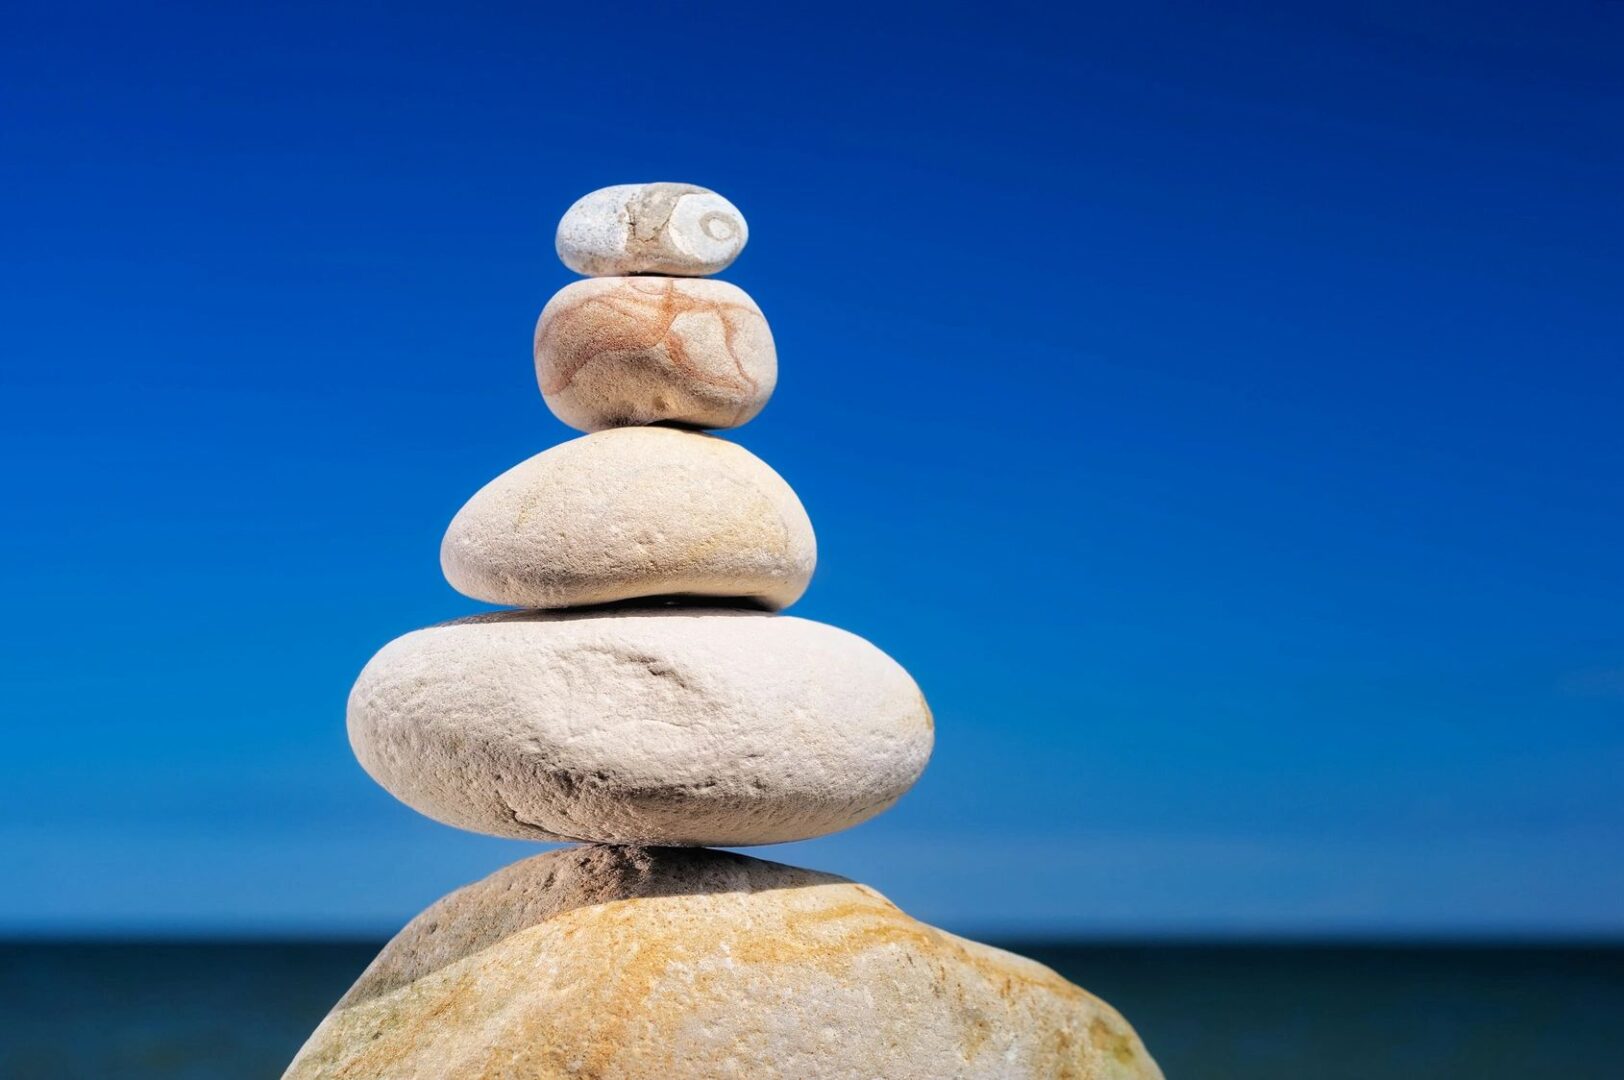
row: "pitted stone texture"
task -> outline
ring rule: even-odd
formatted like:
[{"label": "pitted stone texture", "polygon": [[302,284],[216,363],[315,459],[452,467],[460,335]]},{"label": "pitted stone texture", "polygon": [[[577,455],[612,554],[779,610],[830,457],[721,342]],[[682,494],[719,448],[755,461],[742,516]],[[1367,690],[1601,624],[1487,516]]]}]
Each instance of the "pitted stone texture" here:
[{"label": "pitted stone texture", "polygon": [[1163,1076],[1128,1023],[1109,1006],[1036,962],[948,934],[911,919],[873,889],[841,878],[724,852],[592,847],[554,851],[514,864],[437,902],[396,936],[315,1031],[286,1073],[287,1080],[438,1080],[442,1078],[681,1080],[746,1077],[768,1080],[1158,1080]]},{"label": "pitted stone texture", "polygon": [[916,684],[897,663],[862,638],[830,626],[792,617],[716,609],[663,608],[585,613],[510,612],[467,619],[411,633],[387,645],[365,667],[349,697],[350,743],[366,771],[397,798],[434,819],[474,831],[509,837],[628,844],[740,846],[804,839],[845,829],[887,809],[913,784],[925,767],[934,741],[931,714]]},{"label": "pitted stone texture", "polygon": [[556,236],[556,252],[568,268],[586,276],[614,276],[647,273],[680,276],[702,276],[717,273],[729,266],[748,242],[748,227],[742,213],[725,198],[705,188],[687,184],[664,182],[618,185],[596,190],[574,203],[560,221]]},{"label": "pitted stone texture", "polygon": [[543,309],[535,331],[534,353],[538,382],[546,404],[561,421],[584,432],[631,425],[673,423],[702,428],[729,428],[741,425],[759,413],[773,392],[777,377],[777,356],[770,329],[759,308],[745,292],[726,282],[658,277],[614,277],[579,280],[560,290]]},{"label": "pitted stone texture", "polygon": [[508,470],[474,495],[452,520],[441,546],[441,567],[452,586],[471,598],[518,607],[561,608],[659,596],[697,596],[740,599],[774,610],[790,605],[805,592],[817,561],[813,528],[796,494],[771,467],[738,445],[706,435],[663,428],[627,428],[595,433],[556,446]]}]

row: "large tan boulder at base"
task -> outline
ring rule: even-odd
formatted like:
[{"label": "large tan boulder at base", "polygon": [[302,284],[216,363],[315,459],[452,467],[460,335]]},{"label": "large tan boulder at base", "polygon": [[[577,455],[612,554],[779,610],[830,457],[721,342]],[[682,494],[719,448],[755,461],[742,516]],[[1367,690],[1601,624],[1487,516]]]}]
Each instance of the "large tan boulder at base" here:
[{"label": "large tan boulder at base", "polygon": [[291,1080],[539,1080],[564,1077],[597,1080],[877,1080],[1152,1080],[1162,1075],[1129,1025],[1112,1008],[1037,963],[947,934],[913,920],[872,889],[834,876],[714,851],[588,847],[556,851],[519,862],[436,903],[397,935],[316,1030],[285,1074]]},{"label": "large tan boulder at base", "polygon": [[775,610],[793,603],[806,590],[817,560],[813,526],[795,493],[775,471],[743,447],[711,436],[662,428],[625,428],[581,437],[553,447],[508,470],[476,493],[454,518],[441,544],[441,564],[449,584],[466,595],[493,603],[519,607],[562,608],[665,595],[689,595],[747,600]]},{"label": "large tan boulder at base", "polygon": [[733,609],[673,607],[561,613],[516,612],[476,617],[411,633],[387,645],[366,666],[349,696],[348,723],[352,747],[364,768],[398,799],[438,820],[472,830],[510,837],[638,844],[733,846],[774,843],[822,835],[857,824],[891,806],[922,773],[933,744],[932,716],[915,682],[893,659],[855,634],[809,620]]}]

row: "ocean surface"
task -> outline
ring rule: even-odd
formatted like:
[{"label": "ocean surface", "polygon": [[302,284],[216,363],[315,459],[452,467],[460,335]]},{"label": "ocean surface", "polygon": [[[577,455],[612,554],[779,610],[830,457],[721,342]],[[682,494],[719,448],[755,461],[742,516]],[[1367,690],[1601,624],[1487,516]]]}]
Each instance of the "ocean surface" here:
[{"label": "ocean surface", "polygon": [[[1006,945],[1046,963],[1121,1008],[1173,1080],[1619,1080],[1624,1077],[1624,948],[1070,945],[1013,942]],[[276,1077],[323,1014],[377,951],[380,942],[271,944],[0,944],[0,1078],[213,1080]]]}]

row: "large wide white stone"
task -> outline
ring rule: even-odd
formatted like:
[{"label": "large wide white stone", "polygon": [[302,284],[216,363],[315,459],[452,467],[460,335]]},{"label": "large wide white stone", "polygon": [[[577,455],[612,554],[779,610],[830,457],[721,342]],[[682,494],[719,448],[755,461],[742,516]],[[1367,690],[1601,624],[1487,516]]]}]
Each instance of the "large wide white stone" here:
[{"label": "large wide white stone", "polygon": [[775,610],[793,603],[806,590],[817,560],[812,525],[795,493],[770,467],[740,446],[708,435],[663,428],[624,428],[592,434],[558,445],[508,470],[474,495],[452,520],[441,546],[441,564],[448,581],[463,594],[488,602],[519,607],[561,608],[659,596],[682,595],[741,599]]},{"label": "large wide white stone", "polygon": [[616,277],[579,280],[560,290],[543,309],[535,331],[534,354],[538,383],[547,406],[565,423],[584,431],[665,422],[704,428],[739,427],[760,412],[773,392],[777,376],[777,355],[770,329],[759,308],[745,292],[727,282],[663,277]]},{"label": "large wide white stone", "polygon": [[748,239],[747,221],[731,202],[708,189],[688,184],[663,182],[617,185],[596,190],[574,203],[561,219],[556,236],[556,252],[568,268],[587,276],[609,276],[645,273],[690,276],[714,274],[726,268],[743,249]]},{"label": "large wide white stone", "polygon": [[471,830],[509,837],[633,844],[740,846],[804,839],[850,827],[888,808],[916,781],[934,743],[932,717],[916,684],[898,664],[868,642],[838,628],[797,618],[722,609],[663,608],[589,613],[502,613],[449,623],[408,634],[384,647],[365,668],[349,696],[348,723],[351,743],[363,767],[394,796],[432,818]]},{"label": "large wide white stone", "polygon": [[907,916],[872,888],[832,876],[723,852],[589,847],[552,852],[514,864],[439,901],[402,929],[318,1027],[285,1074],[286,1080],[438,1080],[456,1078],[640,1080],[955,1080],[1159,1080],[1162,1074],[1129,1024],[1112,1008],[1038,963],[936,930]]}]

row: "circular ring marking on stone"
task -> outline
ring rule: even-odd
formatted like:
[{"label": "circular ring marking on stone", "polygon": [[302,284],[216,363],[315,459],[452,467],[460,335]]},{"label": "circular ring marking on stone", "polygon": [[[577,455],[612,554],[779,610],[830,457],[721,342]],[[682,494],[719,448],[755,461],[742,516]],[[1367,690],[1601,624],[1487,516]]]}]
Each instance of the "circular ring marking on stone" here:
[{"label": "circular ring marking on stone", "polygon": [[717,241],[725,241],[733,239],[738,233],[738,227],[731,215],[718,211],[710,211],[702,216],[699,223],[701,229],[710,238]]}]

